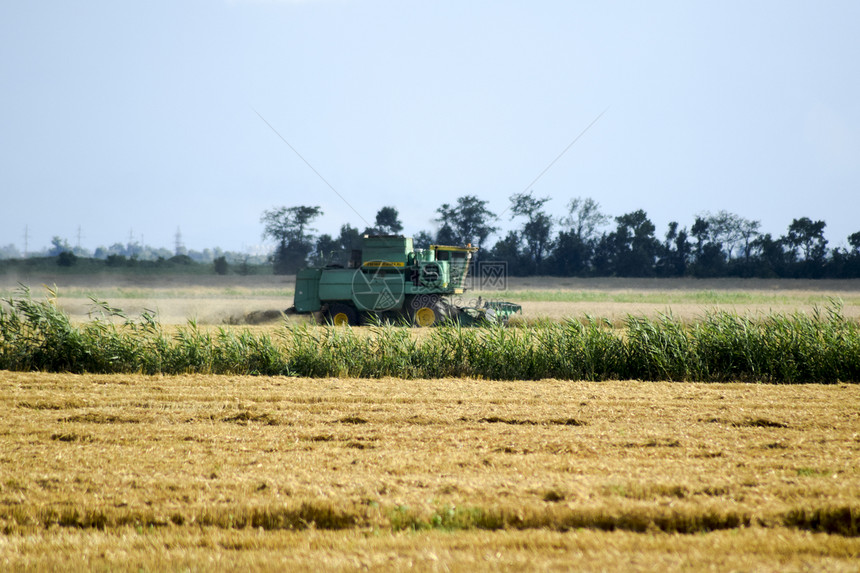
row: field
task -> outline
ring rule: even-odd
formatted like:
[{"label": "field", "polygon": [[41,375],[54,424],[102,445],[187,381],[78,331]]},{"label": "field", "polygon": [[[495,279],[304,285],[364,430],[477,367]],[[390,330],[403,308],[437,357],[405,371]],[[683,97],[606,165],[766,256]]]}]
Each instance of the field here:
[{"label": "field", "polygon": [[[0,371],[0,567],[8,569],[126,569],[145,570],[250,569],[511,570],[857,570],[860,550],[860,387],[856,384],[772,384],[543,380],[307,378],[281,376],[93,374]],[[621,321],[629,314],[654,317],[667,311],[689,323],[715,308],[740,313],[808,313],[840,298],[845,319],[855,324],[860,310],[860,286],[850,281],[756,281],[743,283],[675,281],[514,281],[500,298],[524,303],[526,321],[590,314]],[[263,335],[284,328],[277,310],[289,305],[293,286],[279,277],[203,277],[190,284],[98,284],[91,281],[61,283],[58,304],[85,325],[92,295],[132,313],[155,306],[168,330],[192,317],[213,328],[244,329]],[[13,293],[14,281],[0,284],[4,298]]]},{"label": "field", "polygon": [[681,569],[856,570],[859,550],[857,501],[860,496],[860,387],[855,385],[799,386],[625,382],[590,383],[550,380],[511,383],[469,380],[378,380],[184,376],[172,377],[70,375],[8,372],[2,375],[0,438],[0,563],[41,569],[114,567],[156,570],[235,565],[255,567],[404,568],[410,563],[420,569],[599,568]]},{"label": "field", "polygon": [[[485,290],[472,291],[463,300],[468,303],[475,295],[521,303],[524,308],[523,319],[579,317],[588,314],[619,322],[629,315],[654,317],[667,311],[684,320],[695,320],[708,310],[722,310],[752,313],[811,311],[815,306],[823,307],[833,300],[842,300],[846,318],[860,319],[860,280],[670,279],[568,279],[541,277],[512,278],[507,279],[507,291]],[[146,309],[156,310],[161,324],[184,324],[190,317],[203,325],[242,325],[279,324],[279,313],[291,305],[294,288],[293,277],[275,276],[176,276],[130,277],[124,280],[113,277],[35,275],[31,276],[0,276],[0,296],[7,297],[14,293],[19,281],[29,285],[37,295],[40,285],[59,286],[59,304],[75,320],[85,320],[92,309],[91,296],[107,301],[131,314],[139,313]],[[305,317],[291,317],[292,321],[303,321]]]}]

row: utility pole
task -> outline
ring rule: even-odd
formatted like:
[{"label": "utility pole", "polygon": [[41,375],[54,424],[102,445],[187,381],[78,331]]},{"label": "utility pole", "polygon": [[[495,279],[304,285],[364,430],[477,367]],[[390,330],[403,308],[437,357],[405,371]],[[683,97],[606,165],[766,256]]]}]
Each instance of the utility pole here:
[{"label": "utility pole", "polygon": [[25,225],[24,238],[24,258],[26,259],[28,256],[28,239],[29,241],[28,225]]}]

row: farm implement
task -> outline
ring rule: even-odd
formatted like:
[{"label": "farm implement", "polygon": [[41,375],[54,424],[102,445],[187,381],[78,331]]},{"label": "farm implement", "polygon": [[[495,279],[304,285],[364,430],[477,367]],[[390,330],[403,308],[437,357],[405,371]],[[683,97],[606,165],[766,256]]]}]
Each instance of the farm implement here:
[{"label": "farm implement", "polygon": [[287,312],[302,314],[313,313],[332,325],[357,325],[385,320],[424,327],[447,323],[458,323],[465,326],[495,324],[506,324],[511,315],[522,310],[521,306],[510,302],[484,301],[480,296],[470,304],[460,305],[456,299],[465,293],[471,257],[478,249],[470,245],[462,246],[431,245],[428,249],[414,249],[412,238],[397,236],[370,236],[364,235],[361,249],[353,250],[347,264],[332,264],[300,270],[297,274],[293,307]]}]

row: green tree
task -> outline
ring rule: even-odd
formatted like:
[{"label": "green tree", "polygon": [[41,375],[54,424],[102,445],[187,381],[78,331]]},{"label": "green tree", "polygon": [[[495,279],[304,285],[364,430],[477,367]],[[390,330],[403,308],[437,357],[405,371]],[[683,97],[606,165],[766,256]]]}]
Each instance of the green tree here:
[{"label": "green tree", "polygon": [[707,223],[707,228],[710,241],[719,246],[724,253],[727,260],[734,258],[736,254],[742,253],[745,258],[749,258],[750,254],[752,241],[758,236],[759,221],[749,220],[739,215],[722,210],[715,214],[706,213],[702,216]]},{"label": "green tree", "polygon": [[828,241],[824,238],[823,231],[826,225],[825,221],[813,221],[806,216],[799,219],[794,219],[790,225],[784,240],[789,249],[790,256],[795,260],[798,255],[798,250],[803,253],[803,260],[807,261],[822,262],[826,255]]},{"label": "green tree", "polygon": [[348,224],[341,225],[338,241],[340,248],[347,253],[351,253],[352,250],[357,249],[361,249],[362,241],[362,237],[357,228],[355,228]]},{"label": "green tree", "polygon": [[610,242],[614,249],[614,263],[615,273],[619,276],[650,276],[654,274],[656,258],[660,248],[660,244],[654,235],[656,229],[654,225],[648,218],[644,210],[638,210],[615,218],[617,223],[616,230],[609,236]]},{"label": "green tree", "polygon": [[[781,239],[788,248],[787,254],[791,262],[792,275],[796,277],[813,278],[819,278],[824,275],[828,241],[824,237],[823,231],[826,225],[824,221],[813,221],[805,216],[799,219],[794,219],[788,228],[788,233]],[[799,255],[803,256],[799,261]]]},{"label": "green tree", "polygon": [[673,220],[669,225],[662,248],[662,253],[657,263],[657,273],[661,276],[685,276],[692,253],[692,249],[686,228],[679,229],[679,224]]},{"label": "green tree", "polygon": [[847,241],[851,248],[850,250],[845,250],[842,276],[846,278],[860,278],[860,232],[855,232],[847,237]]},{"label": "green tree", "polygon": [[557,234],[552,252],[548,257],[548,264],[550,273],[559,276],[585,276],[589,274],[591,261],[594,250],[593,245],[583,241],[575,231],[562,230]]},{"label": "green tree", "polygon": [[223,255],[217,257],[213,259],[214,270],[216,274],[221,275],[226,275],[228,272],[229,266],[225,256]]},{"label": "green tree", "polygon": [[594,251],[599,239],[597,232],[599,228],[605,226],[611,218],[601,212],[599,204],[591,198],[574,198],[567,204],[567,214],[559,219],[559,224],[562,228],[555,239],[551,255],[549,255],[548,265],[551,273],[562,276],[584,276],[590,273]]},{"label": "green tree", "polygon": [[66,251],[73,252],[71,247],[66,240],[58,236],[54,236],[51,241],[52,246],[48,249],[47,256],[57,256]]},{"label": "green tree", "polygon": [[442,224],[436,240],[440,244],[472,244],[482,249],[489,235],[498,229],[489,222],[495,219],[495,215],[485,207],[488,202],[471,195],[467,195],[457,199],[457,204],[453,207],[447,203],[440,206],[437,210],[439,217],[434,220]]},{"label": "green tree", "polygon": [[307,264],[307,257],[313,251],[314,243],[311,231],[315,231],[310,225],[312,221],[323,214],[321,208],[317,206],[298,206],[294,207],[279,207],[264,211],[260,221],[264,224],[263,238],[272,238],[277,244],[273,258],[274,270],[276,274],[286,274],[293,273]]},{"label": "green tree", "polygon": [[696,239],[695,252],[695,256],[698,260],[701,257],[705,244],[709,242],[710,238],[709,224],[708,221],[700,216],[696,216],[693,224],[690,230],[692,236]]},{"label": "green tree", "polygon": [[375,225],[376,234],[391,235],[399,234],[403,230],[403,226],[399,219],[399,214],[396,208],[389,206],[381,208],[376,214]]},{"label": "green tree", "polygon": [[[317,238],[315,246],[315,257],[321,264],[327,264],[336,262],[341,264],[342,252],[339,241],[328,234],[322,234]],[[333,260],[338,257],[338,261]]]},{"label": "green tree", "polygon": [[757,237],[752,243],[752,255],[755,259],[757,263],[756,268],[756,275],[764,278],[768,278],[786,275],[787,256],[782,239],[774,239],[768,232]]},{"label": "green tree", "polygon": [[552,218],[543,209],[544,204],[549,201],[550,197],[535,198],[532,192],[518,193],[511,196],[511,219],[518,217],[524,217],[525,221],[519,235],[525,244],[525,253],[532,272],[541,272],[544,256],[551,246],[551,230],[553,226]]},{"label": "green tree", "polygon": [[[444,245],[455,245],[461,242],[457,233],[449,222],[444,221],[436,235],[435,244]],[[447,205],[443,205],[441,208],[447,207]]]},{"label": "green tree", "polygon": [[852,248],[852,253],[860,255],[860,232],[856,232],[850,235],[849,235],[847,239],[849,244]]},{"label": "green tree", "polygon": [[57,257],[57,265],[65,267],[70,267],[76,264],[78,257],[71,251],[66,250],[59,253]]},{"label": "green tree", "polygon": [[413,236],[413,244],[414,248],[419,249],[428,249],[431,244],[433,244],[434,239],[431,233],[427,231],[420,231]]},{"label": "green tree", "polygon": [[526,265],[523,265],[523,257],[520,250],[521,240],[516,231],[509,231],[505,237],[497,241],[491,251],[491,256],[494,262],[503,262],[507,264],[507,272],[512,275],[520,276],[527,273]]},{"label": "green tree", "polygon": [[562,226],[567,228],[569,233],[575,236],[584,243],[593,243],[598,239],[597,230],[605,225],[610,221],[610,217],[601,212],[599,203],[591,198],[582,198],[576,197],[567,204],[568,214],[559,221]]}]

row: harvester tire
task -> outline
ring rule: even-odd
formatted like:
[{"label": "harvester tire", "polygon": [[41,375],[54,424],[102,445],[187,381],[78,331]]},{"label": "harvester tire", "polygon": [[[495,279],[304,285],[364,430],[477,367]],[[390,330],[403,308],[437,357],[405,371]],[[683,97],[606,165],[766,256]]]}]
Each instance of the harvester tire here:
[{"label": "harvester tire", "polygon": [[413,322],[416,326],[423,327],[427,327],[435,325],[439,319],[437,310],[433,307],[424,306],[415,311],[413,317]]},{"label": "harvester tire", "polygon": [[335,303],[330,305],[326,313],[326,319],[328,323],[334,326],[357,326],[359,323],[359,318],[356,309],[350,305],[339,303]]},{"label": "harvester tire", "polygon": [[412,324],[418,327],[428,327],[440,324],[445,318],[443,306],[442,302],[437,295],[417,295],[409,302],[409,317]]}]

